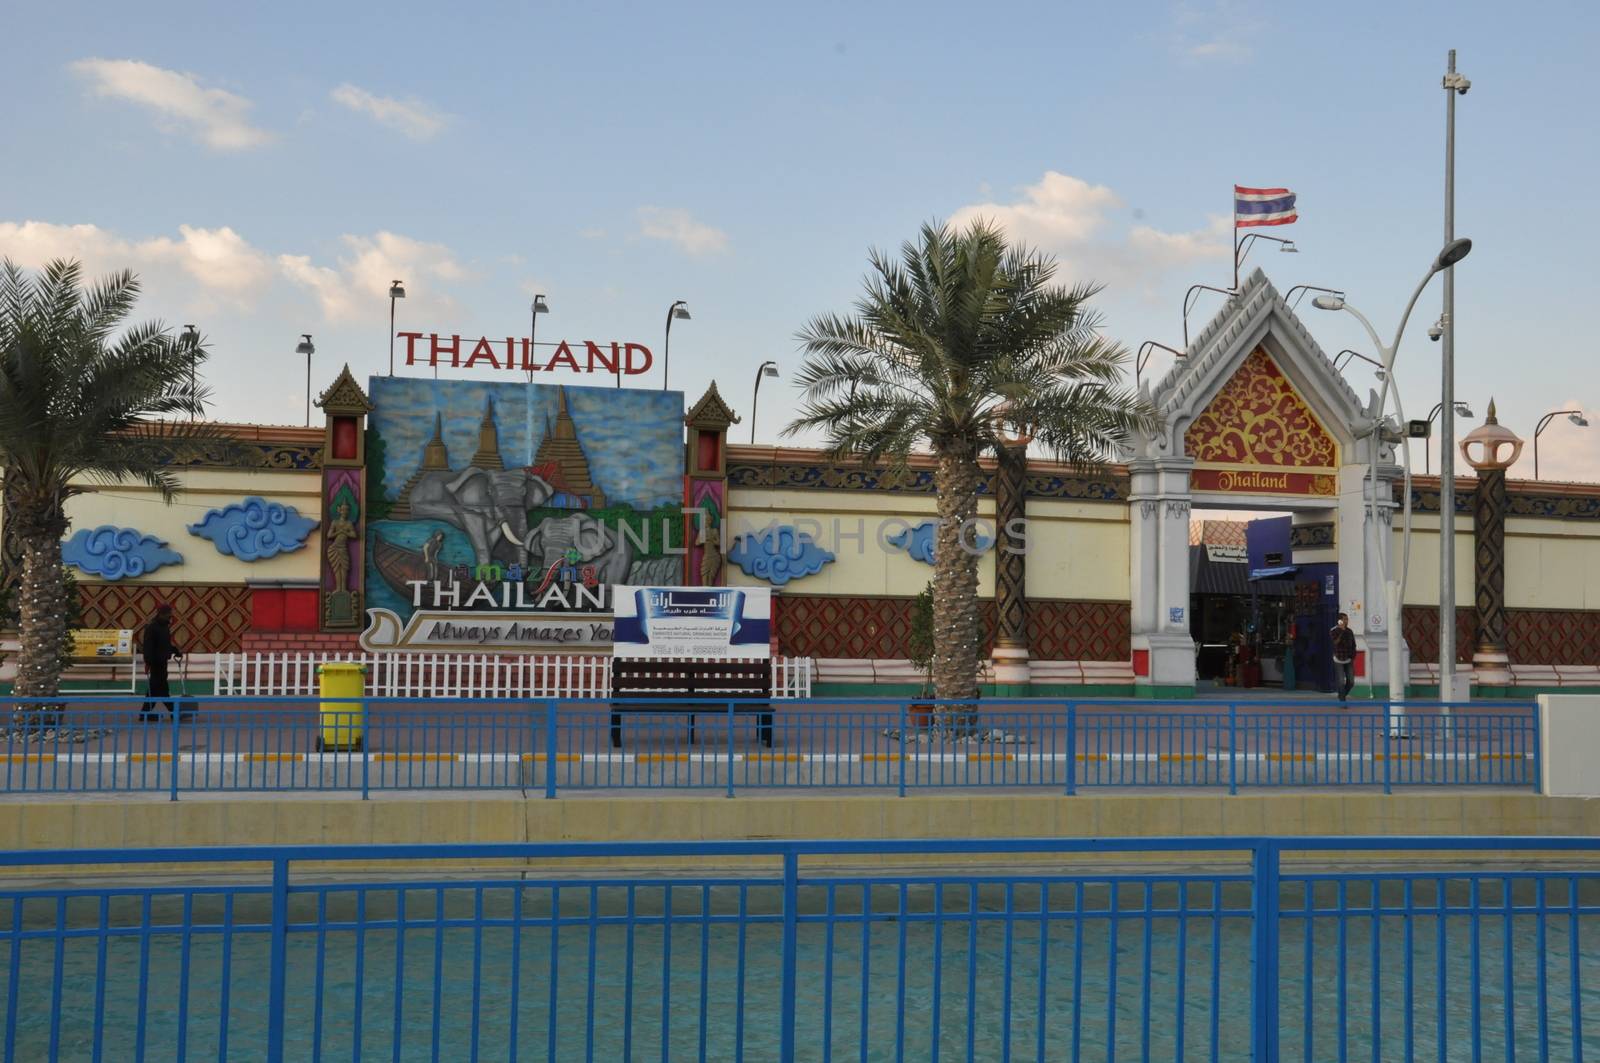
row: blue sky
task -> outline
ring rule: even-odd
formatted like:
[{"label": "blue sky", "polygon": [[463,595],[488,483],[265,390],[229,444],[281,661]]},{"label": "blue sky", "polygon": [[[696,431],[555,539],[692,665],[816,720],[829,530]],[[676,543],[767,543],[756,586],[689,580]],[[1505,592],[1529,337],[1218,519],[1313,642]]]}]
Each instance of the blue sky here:
[{"label": "blue sky", "polygon": [[[1300,282],[1340,287],[1387,332],[1440,241],[1445,51],[1454,46],[1473,88],[1459,106],[1458,231],[1476,242],[1458,274],[1458,391],[1480,417],[1493,392],[1503,421],[1528,437],[1540,413],[1574,403],[1600,415],[1589,286],[1600,211],[1587,189],[1600,155],[1588,108],[1600,15],[1580,3],[1543,4],[1514,16],[1494,3],[1287,3],[646,5],[221,5],[157,3],[19,6],[0,40],[0,83],[10,101],[0,202],[0,252],[30,266],[60,252],[80,255],[95,270],[131,265],[146,279],[145,315],[199,324],[216,348],[210,376],[220,417],[297,424],[302,416],[304,363],[291,352],[302,331],[316,336],[319,388],[347,361],[359,379],[387,368],[388,280],[407,281],[398,327],[473,335],[522,334],[531,292],[548,294],[539,337],[659,343],[667,306],[683,298],[694,316],[673,326],[671,387],[695,397],[713,377],[747,422],[751,379],[764,358],[795,366],[794,332],[810,314],[849,308],[872,246],[896,246],[927,219],[987,213],[1061,258],[1063,278],[1103,280],[1107,333],[1133,347],[1146,338],[1180,346],[1180,301],[1188,284],[1229,282],[1227,214],[1231,184],[1286,185],[1300,194],[1299,255],[1252,254],[1282,290]],[[1423,416],[1437,391],[1437,350],[1423,335],[1438,311],[1437,291],[1426,296],[1400,358],[1408,411]],[[1543,473],[1600,480],[1600,416],[1587,432],[1559,420],[1540,441]],[[1305,309],[1325,349],[1368,348],[1354,321]],[[788,391],[767,386],[756,438],[775,442]],[[1351,381],[1364,396],[1372,377],[1357,367]],[[1194,327],[1216,306],[1202,300]]]}]

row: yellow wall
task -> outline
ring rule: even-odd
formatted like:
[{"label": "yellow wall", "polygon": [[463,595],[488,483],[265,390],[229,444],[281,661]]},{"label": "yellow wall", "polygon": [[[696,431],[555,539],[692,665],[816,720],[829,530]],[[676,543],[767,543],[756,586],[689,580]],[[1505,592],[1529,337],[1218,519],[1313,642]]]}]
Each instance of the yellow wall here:
[{"label": "yellow wall", "polygon": [[[763,489],[737,489],[730,492],[728,535],[757,531],[770,524],[795,526],[814,533],[821,526],[818,544],[837,556],[818,573],[784,585],[789,593],[848,596],[915,596],[933,576],[932,566],[912,559],[904,551],[880,546],[880,539],[937,516],[932,496],[845,491],[790,491]],[[1028,504],[1029,529],[1027,594],[1038,599],[1125,601],[1129,600],[1127,506],[1037,499]],[[980,562],[979,596],[994,595],[994,563],[992,550]],[[735,585],[766,586],[734,565],[728,565],[728,582]],[[993,528],[993,499],[980,499],[978,516]]]},{"label": "yellow wall", "polygon": [[[1589,522],[1515,518],[1507,521],[1505,589],[1508,609],[1600,610],[1600,528]],[[1405,599],[1407,605],[1436,606],[1439,599],[1439,521],[1435,515],[1413,517],[1412,547]],[[1473,606],[1475,544],[1470,516],[1461,516],[1456,523],[1456,579],[1458,608]],[[1397,527],[1393,553],[1398,563],[1402,547],[1402,537]]]},{"label": "yellow wall", "polygon": [[[164,540],[184,558],[182,565],[167,565],[148,575],[119,583],[160,583],[239,584],[249,580],[316,580],[320,571],[319,534],[315,528],[299,550],[252,563],[219,552],[212,542],[189,533],[186,526],[201,521],[207,512],[255,495],[293,507],[303,516],[320,520],[320,473],[215,469],[191,469],[178,474],[184,489],[170,505],[145,486],[82,484],[84,493],[70,499],[65,510],[72,521],[72,533],[102,525],[130,527]],[[100,581],[73,568],[80,582],[91,583]]]}]

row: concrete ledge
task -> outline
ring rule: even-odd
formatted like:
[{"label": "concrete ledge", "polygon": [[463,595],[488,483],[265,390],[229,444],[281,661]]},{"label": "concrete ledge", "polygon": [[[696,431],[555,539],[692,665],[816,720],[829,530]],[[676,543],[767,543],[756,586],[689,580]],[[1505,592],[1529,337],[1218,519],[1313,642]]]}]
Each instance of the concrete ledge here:
[{"label": "concrete ledge", "polygon": [[[0,847],[8,850],[182,846],[660,840],[1243,836],[1498,835],[1592,836],[1600,833],[1600,798],[1553,798],[1518,792],[1427,792],[1394,794],[1319,791],[1226,795],[1213,792],[1058,795],[1037,793],[934,793],[897,798],[876,794],[784,793],[728,799],[719,795],[583,796],[550,800],[518,794],[383,795],[371,800],[320,795],[161,799],[117,797],[71,801],[31,799],[0,801]],[[124,867],[97,870],[126,874]]]}]

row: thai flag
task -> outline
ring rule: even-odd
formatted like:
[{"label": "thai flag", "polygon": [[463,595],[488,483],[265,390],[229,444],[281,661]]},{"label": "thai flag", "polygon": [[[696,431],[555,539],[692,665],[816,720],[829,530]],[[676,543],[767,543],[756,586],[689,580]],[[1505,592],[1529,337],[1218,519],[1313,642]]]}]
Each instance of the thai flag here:
[{"label": "thai flag", "polygon": [[1285,188],[1252,188],[1235,185],[1235,227],[1268,226],[1289,224],[1298,220],[1295,208],[1296,195]]}]

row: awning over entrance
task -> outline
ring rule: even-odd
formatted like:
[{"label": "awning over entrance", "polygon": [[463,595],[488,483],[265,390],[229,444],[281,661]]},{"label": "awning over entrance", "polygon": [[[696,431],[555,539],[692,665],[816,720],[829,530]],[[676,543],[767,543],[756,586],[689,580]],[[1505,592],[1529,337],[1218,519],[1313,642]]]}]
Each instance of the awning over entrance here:
[{"label": "awning over entrance", "polygon": [[1291,575],[1298,572],[1298,566],[1289,565],[1254,569],[1250,570],[1248,580],[1253,583],[1270,580],[1275,580],[1286,575]]},{"label": "awning over entrance", "polygon": [[[1219,561],[1211,559],[1204,545],[1190,546],[1190,590],[1193,595],[1235,595],[1247,597],[1253,593],[1269,596],[1287,596],[1294,594],[1294,583],[1288,580],[1251,581],[1252,572],[1243,561]],[[1289,565],[1284,571],[1292,573],[1296,568]]]}]

